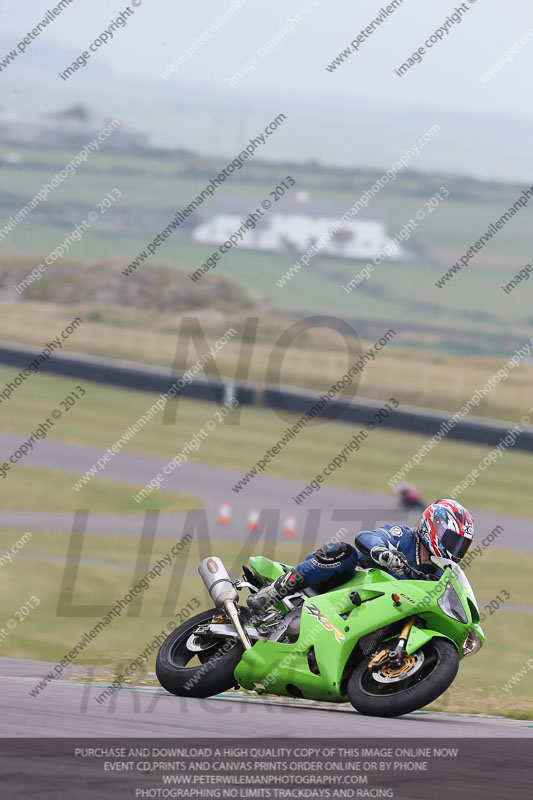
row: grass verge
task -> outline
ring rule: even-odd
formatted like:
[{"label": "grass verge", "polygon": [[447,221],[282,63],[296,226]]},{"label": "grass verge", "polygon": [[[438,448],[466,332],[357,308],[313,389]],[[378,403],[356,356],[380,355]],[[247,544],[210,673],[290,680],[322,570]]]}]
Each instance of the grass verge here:
[{"label": "grass verge", "polygon": [[[114,444],[128,425],[133,425],[157,399],[154,394],[119,389],[85,381],[86,397],[49,432],[49,439],[101,448],[103,452]],[[234,469],[243,475],[279,440],[289,423],[270,409],[243,407],[235,425],[219,423],[188,457],[193,462]],[[424,436],[376,428],[362,443],[360,451],[349,454],[347,461],[327,478],[327,484],[383,493],[390,493],[387,482],[427,440]],[[530,455],[507,449],[496,463],[482,472],[478,481],[458,497],[466,506],[525,517],[531,516],[530,489]],[[299,480],[304,485],[313,479],[344,447],[361,426],[328,421],[324,424],[308,425],[268,464],[264,474]],[[174,424],[163,425],[163,413],[158,414],[122,449],[124,453],[136,453],[169,459],[175,456],[213,416],[216,406],[207,402],[178,400]],[[427,499],[446,496],[487,454],[492,448],[443,439],[407,476],[418,484]],[[74,386],[72,380],[38,373],[19,388],[2,425],[4,431],[20,434],[22,441]],[[83,502],[87,487],[78,493],[78,502]],[[0,380],[14,373],[0,369]],[[131,511],[141,508],[131,499]],[[15,479],[16,466],[7,479]],[[306,502],[312,508],[312,495]],[[246,497],[245,487],[239,496]],[[153,493],[154,503],[160,495]]]},{"label": "grass verge", "polygon": [[85,486],[82,495],[73,491],[71,487],[78,476],[55,470],[17,465],[4,479],[5,496],[2,504],[4,509],[15,511],[61,512],[66,513],[73,512],[81,507],[90,508],[93,513],[112,513],[117,514],[142,513],[149,509],[157,509],[167,512],[179,512],[203,507],[203,501],[192,497],[162,490],[156,495],[149,496],[141,507],[133,502],[131,495],[135,490],[131,485],[115,481],[109,481],[96,478]]},{"label": "grass verge", "polygon": [[[179,341],[179,361],[176,368],[186,369],[231,327],[238,332],[205,368],[206,374],[217,369],[224,376],[235,377],[239,358],[249,358],[249,379],[260,386],[276,380],[272,366],[275,343],[294,320],[281,314],[261,314],[255,336],[244,335],[245,313],[213,320],[200,318],[197,326],[189,323],[190,338],[180,331],[185,322],[175,315],[154,310],[92,304],[74,306],[25,300],[22,310],[20,303],[0,302],[0,339],[32,345],[40,349],[79,315],[85,321],[63,345],[65,350],[167,367],[174,362]],[[515,347],[526,344],[528,336],[516,340],[500,336],[501,347],[487,347],[486,355],[466,356],[439,351],[437,340],[419,331],[418,341],[427,341],[426,348],[406,346],[405,334],[392,324],[375,324],[362,337],[361,347],[365,351],[391,327],[399,333],[373,362],[367,364],[357,385],[357,396],[384,399],[393,392],[400,402],[454,412],[468,401],[503,365]],[[347,355],[345,338],[329,328],[314,327],[296,337],[283,355],[280,380],[284,384],[321,391],[327,389],[343,375],[353,360]],[[510,371],[509,376],[484,398],[476,412],[479,416],[517,421],[524,413],[525,397],[533,391],[533,372],[526,363]],[[387,315],[375,312],[375,318],[388,319]],[[408,281],[410,287],[418,285],[418,280]],[[65,268],[65,273],[76,268],[74,264]],[[253,308],[246,316],[255,317]],[[360,347],[354,339],[353,349]],[[350,323],[358,330],[358,323]]]}]

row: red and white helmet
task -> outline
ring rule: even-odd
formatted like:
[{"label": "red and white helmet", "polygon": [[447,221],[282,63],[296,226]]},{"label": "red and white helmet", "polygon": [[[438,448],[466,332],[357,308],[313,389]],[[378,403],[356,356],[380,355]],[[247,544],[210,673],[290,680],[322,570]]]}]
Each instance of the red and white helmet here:
[{"label": "red and white helmet", "polygon": [[473,539],[474,533],[474,522],[468,510],[455,500],[447,499],[442,499],[428,506],[422,514],[416,528],[416,532],[422,542],[433,555],[451,559],[457,563],[464,557]]}]

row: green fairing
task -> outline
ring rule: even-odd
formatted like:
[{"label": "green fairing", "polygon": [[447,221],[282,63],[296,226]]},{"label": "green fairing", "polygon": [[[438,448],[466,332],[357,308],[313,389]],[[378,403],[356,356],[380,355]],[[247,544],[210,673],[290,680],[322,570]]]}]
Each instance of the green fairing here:
[{"label": "green fairing", "polygon": [[[479,623],[479,612],[471,588],[447,569],[439,581],[400,580],[379,569],[356,571],[352,579],[335,590],[306,599],[302,608],[300,634],[296,642],[288,643],[259,640],[242,657],[234,672],[235,679],[243,688],[288,696],[297,695],[310,699],[334,702],[347,702],[345,667],[360,638],[382,627],[416,615],[426,623],[424,627],[412,626],[406,648],[407,653],[413,653],[434,637],[447,638],[455,644],[459,658],[463,658],[463,644],[469,632],[474,631],[483,643],[485,637]],[[253,571],[265,583],[271,582],[284,573],[286,566],[262,556],[255,556],[249,559]],[[467,622],[463,623],[444,614],[437,602],[450,583],[459,597]],[[312,646],[320,675],[313,672],[308,661],[308,650]],[[356,589],[362,602],[361,606],[354,606],[348,595]],[[392,593],[398,594],[401,605],[394,606]],[[397,640],[397,632],[391,639]]]},{"label": "green fairing", "polygon": [[274,581],[285,572],[285,566],[280,563],[263,556],[252,556],[249,560],[252,569],[257,576],[262,579],[264,583],[270,583]]}]

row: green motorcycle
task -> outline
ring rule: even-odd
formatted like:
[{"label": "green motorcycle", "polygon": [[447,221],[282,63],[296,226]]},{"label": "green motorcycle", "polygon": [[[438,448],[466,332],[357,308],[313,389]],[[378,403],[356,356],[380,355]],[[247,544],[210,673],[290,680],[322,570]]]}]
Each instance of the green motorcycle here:
[{"label": "green motorcycle", "polygon": [[340,703],[350,702],[359,713],[390,718],[414,711],[437,699],[453,682],[461,659],[478,651],[484,642],[477,601],[462,568],[447,559],[431,557],[442,573],[440,580],[428,580],[426,574],[413,570],[414,579],[400,580],[378,568],[358,569],[350,581],[322,595],[307,588],[285,597],[262,615],[254,617],[248,608],[238,605],[238,592],[246,588],[253,592],[283,575],[290,567],[261,556],[253,556],[241,579],[232,581],[219,557],[203,559],[198,569],[216,608],[200,613],[174,630],[160,646],[155,669],[159,682],[167,691],[180,696],[202,698],[218,694],[235,686],[262,693]]}]

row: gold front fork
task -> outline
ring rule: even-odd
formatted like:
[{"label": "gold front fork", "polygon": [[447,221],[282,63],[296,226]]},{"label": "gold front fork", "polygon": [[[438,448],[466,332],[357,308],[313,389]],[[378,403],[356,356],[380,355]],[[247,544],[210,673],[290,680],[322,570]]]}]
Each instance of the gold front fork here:
[{"label": "gold front fork", "polygon": [[391,661],[399,662],[404,657],[407,641],[415,620],[415,615],[406,620],[399,637],[398,643],[393,652],[395,654],[393,658],[391,654]]},{"label": "gold front fork", "polygon": [[406,620],[399,637],[401,639],[405,639],[405,643],[406,643],[412,628],[415,621],[415,615]]},{"label": "gold front fork", "polygon": [[[412,616],[406,619],[400,634],[398,643],[394,651],[395,655],[395,660],[400,660],[403,656],[406,644],[415,620],[415,616]],[[372,669],[377,665],[389,658],[389,650],[384,648],[373,656],[368,665],[368,669]]]}]

